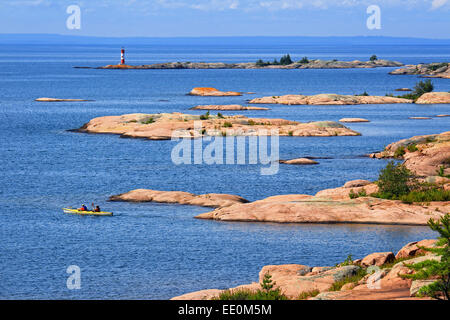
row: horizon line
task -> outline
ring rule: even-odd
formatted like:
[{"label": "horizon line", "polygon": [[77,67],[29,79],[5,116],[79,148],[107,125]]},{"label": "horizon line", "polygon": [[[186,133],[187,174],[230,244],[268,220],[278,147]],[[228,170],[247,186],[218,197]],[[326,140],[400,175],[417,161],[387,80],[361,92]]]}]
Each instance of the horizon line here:
[{"label": "horizon line", "polygon": [[450,41],[450,38],[428,38],[424,37],[402,36],[376,35],[328,35],[330,36],[322,35],[313,36],[311,35],[237,35],[199,36],[129,36],[116,36],[94,35],[78,35],[72,34],[50,33],[0,33],[0,36],[50,36],[73,37],[98,38],[123,39],[135,39],[139,38],[152,39],[175,39],[204,38],[381,38],[396,39],[427,40],[434,40],[438,41],[441,40]]}]

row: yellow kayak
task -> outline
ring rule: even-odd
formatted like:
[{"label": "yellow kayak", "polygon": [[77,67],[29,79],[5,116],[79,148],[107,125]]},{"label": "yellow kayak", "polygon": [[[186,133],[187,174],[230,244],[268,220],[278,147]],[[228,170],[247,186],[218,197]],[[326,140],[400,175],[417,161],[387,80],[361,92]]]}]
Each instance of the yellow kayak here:
[{"label": "yellow kayak", "polygon": [[111,216],[114,214],[111,212],[103,212],[85,211],[81,211],[76,209],[68,208],[62,208],[63,212],[69,214],[89,215],[100,216]]}]

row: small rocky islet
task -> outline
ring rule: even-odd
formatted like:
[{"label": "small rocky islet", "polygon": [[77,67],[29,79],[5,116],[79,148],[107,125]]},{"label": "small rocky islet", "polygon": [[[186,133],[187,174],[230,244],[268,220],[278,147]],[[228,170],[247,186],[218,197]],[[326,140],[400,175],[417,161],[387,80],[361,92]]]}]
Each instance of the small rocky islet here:
[{"label": "small rocky islet", "polygon": [[[145,114],[127,114],[119,116],[113,116],[99,117],[91,120],[80,128],[73,131],[88,133],[118,134],[123,137],[132,138],[144,138],[152,140],[169,140],[173,137],[184,138],[198,138],[204,136],[224,136],[228,135],[247,136],[270,135],[272,130],[278,130],[277,134],[281,136],[315,137],[356,136],[361,134],[337,122],[331,121],[324,121],[304,123],[282,119],[250,118],[239,115],[232,116],[204,115],[193,115],[174,112],[175,113]],[[201,128],[195,128],[195,122],[201,120]]]},{"label": "small rocky islet", "polygon": [[338,69],[361,68],[395,67],[400,67],[404,65],[400,62],[379,59],[371,61],[361,61],[357,60],[351,61],[325,60],[316,59],[314,60],[310,60],[294,62],[287,64],[272,64],[268,63],[264,64],[259,64],[255,62],[229,63],[217,62],[171,62],[151,64],[141,65],[124,65],[126,64],[109,65],[98,67],[75,67],[73,68],[92,69],[118,69],[122,70],[127,69]]},{"label": "small rocky islet", "polygon": [[407,65],[401,68],[395,69],[388,74],[395,75],[419,75],[424,77],[435,78],[439,78],[450,79],[450,63],[446,62],[440,62],[436,63],[426,63],[414,65]]}]

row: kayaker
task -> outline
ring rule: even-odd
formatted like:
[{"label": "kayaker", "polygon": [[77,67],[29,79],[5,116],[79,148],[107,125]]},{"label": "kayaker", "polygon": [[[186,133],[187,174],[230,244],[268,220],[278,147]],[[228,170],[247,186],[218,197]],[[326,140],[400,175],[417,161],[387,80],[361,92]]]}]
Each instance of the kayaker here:
[{"label": "kayaker", "polygon": [[101,212],[100,207],[97,205],[96,207],[93,202],[92,204],[91,202],[92,207],[92,211],[95,212]]},{"label": "kayaker", "polygon": [[81,211],[88,211],[88,210],[85,204],[84,204],[81,206],[82,207],[77,210]]}]

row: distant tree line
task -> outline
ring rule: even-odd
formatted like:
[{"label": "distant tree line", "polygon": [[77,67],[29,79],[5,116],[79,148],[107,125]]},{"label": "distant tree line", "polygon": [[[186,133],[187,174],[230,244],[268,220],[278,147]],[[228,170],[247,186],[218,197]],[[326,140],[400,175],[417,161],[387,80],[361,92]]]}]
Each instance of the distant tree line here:
[{"label": "distant tree line", "polygon": [[[262,67],[272,65],[289,65],[294,63],[289,54],[285,54],[287,55],[282,56],[280,60],[274,59],[272,62],[268,61],[264,61],[261,59],[257,60],[256,63],[257,66]],[[306,56],[303,59],[298,62],[301,63],[309,63],[309,61]]]}]

